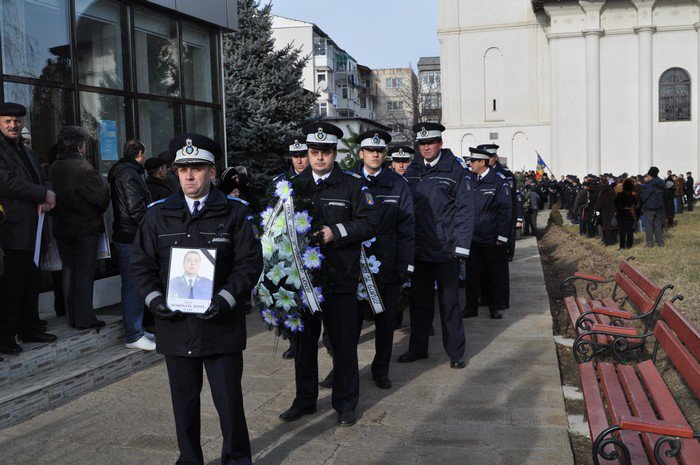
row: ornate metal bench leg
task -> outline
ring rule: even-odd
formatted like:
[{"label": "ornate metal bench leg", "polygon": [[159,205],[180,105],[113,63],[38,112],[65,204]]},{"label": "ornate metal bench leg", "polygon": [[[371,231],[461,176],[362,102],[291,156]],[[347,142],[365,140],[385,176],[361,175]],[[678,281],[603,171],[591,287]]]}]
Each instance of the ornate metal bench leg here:
[{"label": "ornate metal bench leg", "polygon": [[621,460],[622,464],[627,465],[632,465],[629,451],[626,445],[618,439],[612,436],[612,433],[620,430],[621,426],[613,426],[601,432],[594,442],[592,456],[594,465],[600,465],[599,457],[601,457],[605,460]]},{"label": "ornate metal bench leg", "polygon": [[[654,449],[654,455],[657,465],[666,465],[666,462],[664,456],[667,458],[671,458],[678,457],[681,451],[682,445],[681,440],[676,437],[664,436],[658,440],[655,444]],[[670,448],[662,454],[661,449],[666,443]]]}]

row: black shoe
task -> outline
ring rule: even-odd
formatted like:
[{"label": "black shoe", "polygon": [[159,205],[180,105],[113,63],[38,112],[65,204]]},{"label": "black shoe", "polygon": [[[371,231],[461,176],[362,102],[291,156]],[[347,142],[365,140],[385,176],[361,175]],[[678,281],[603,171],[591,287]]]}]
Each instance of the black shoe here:
[{"label": "black shoe", "polygon": [[291,344],[290,346],[287,350],[283,352],[282,357],[284,359],[294,359],[295,357],[295,351],[293,346]]},{"label": "black shoe", "polygon": [[479,310],[475,311],[464,309],[461,315],[463,319],[478,317],[478,311]]},{"label": "black shoe", "polygon": [[435,331],[434,326],[431,325],[430,331],[429,332],[429,336],[433,336],[435,335]]},{"label": "black shoe", "polygon": [[406,353],[400,356],[399,355],[398,362],[401,363],[410,363],[419,360],[428,358],[428,354],[415,354],[410,352],[406,352]]},{"label": "black shoe", "polygon": [[323,388],[330,389],[332,388],[333,382],[333,370],[331,370],[325,378],[325,379],[320,382],[319,381],[319,386]]},{"label": "black shoe", "polygon": [[33,342],[38,343],[46,343],[55,342],[58,338],[54,335],[41,331],[25,337],[22,337],[22,341],[25,343]]},{"label": "black shoe", "polygon": [[496,310],[490,313],[492,314],[490,315],[491,319],[502,319],[503,317],[503,311],[501,310]]},{"label": "black shoe", "polygon": [[98,329],[103,327],[106,325],[105,321],[101,320],[97,320],[96,322],[90,325],[86,326],[79,326],[75,327],[76,329],[81,330],[94,329]]},{"label": "black shoe", "polygon": [[450,363],[450,367],[454,369],[462,369],[466,367],[465,359],[461,358],[457,358],[459,359],[452,359]]},{"label": "black shoe", "polygon": [[24,350],[19,345],[13,342],[12,343],[5,345],[1,345],[0,348],[0,353],[10,355],[16,355],[22,352]]},{"label": "black shoe", "polygon": [[351,411],[344,412],[339,414],[337,422],[342,426],[347,427],[354,425],[356,421],[356,416],[355,412],[351,410]]},{"label": "black shoe", "polygon": [[374,376],[373,374],[373,380],[376,384],[378,388],[383,389],[389,389],[393,386],[390,380],[387,375]]},{"label": "black shoe", "polygon": [[40,319],[39,322],[39,326],[44,329],[48,326],[48,321],[46,320]]},{"label": "black shoe", "polygon": [[297,420],[303,416],[313,414],[317,412],[317,407],[304,408],[300,408],[293,405],[293,406],[278,416],[280,419],[287,422],[291,422]]}]

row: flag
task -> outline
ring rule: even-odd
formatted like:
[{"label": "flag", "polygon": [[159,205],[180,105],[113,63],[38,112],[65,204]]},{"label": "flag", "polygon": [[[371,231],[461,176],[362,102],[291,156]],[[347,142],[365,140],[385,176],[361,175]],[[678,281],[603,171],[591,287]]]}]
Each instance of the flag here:
[{"label": "flag", "polygon": [[535,176],[538,181],[543,177],[545,170],[545,168],[548,168],[546,164],[543,160],[538,152],[536,152],[537,154],[537,165],[536,172]]}]

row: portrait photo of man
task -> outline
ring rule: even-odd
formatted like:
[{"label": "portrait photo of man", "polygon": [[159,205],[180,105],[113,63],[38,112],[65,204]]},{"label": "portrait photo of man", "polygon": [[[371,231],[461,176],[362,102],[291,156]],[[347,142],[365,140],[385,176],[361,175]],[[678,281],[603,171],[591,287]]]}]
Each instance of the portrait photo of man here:
[{"label": "portrait photo of man", "polygon": [[[172,255],[167,296],[169,302],[182,311],[197,311],[197,306],[191,307],[192,301],[204,301],[208,303],[212,298],[214,269],[213,256],[210,252],[211,259],[204,257],[202,251],[195,249],[179,249],[175,248]],[[181,308],[182,304],[187,306]]]}]

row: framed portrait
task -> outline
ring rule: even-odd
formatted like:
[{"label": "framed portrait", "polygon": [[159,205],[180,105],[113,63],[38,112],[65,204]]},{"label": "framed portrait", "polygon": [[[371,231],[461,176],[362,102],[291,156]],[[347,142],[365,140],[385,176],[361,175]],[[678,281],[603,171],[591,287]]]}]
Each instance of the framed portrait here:
[{"label": "framed portrait", "polygon": [[177,247],[172,247],[170,257],[168,276],[167,295],[166,301],[169,308],[173,311],[177,310],[184,313],[204,313],[210,305],[213,294],[214,279],[216,262],[216,249]]}]

